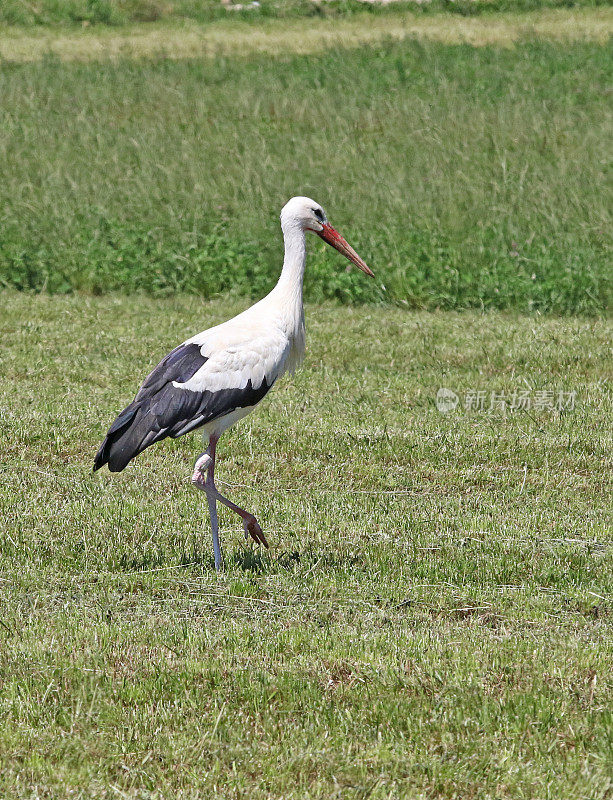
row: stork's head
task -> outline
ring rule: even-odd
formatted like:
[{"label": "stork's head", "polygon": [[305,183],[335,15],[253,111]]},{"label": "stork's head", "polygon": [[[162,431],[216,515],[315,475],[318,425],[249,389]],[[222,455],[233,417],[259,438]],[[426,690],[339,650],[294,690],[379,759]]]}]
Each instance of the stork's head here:
[{"label": "stork's head", "polygon": [[340,252],[367,275],[374,277],[374,273],[371,270],[344,238],[329,224],[325,213],[321,205],[307,197],[297,196],[290,199],[282,209],[280,218],[282,228],[284,232],[297,226],[304,231],[312,231]]}]

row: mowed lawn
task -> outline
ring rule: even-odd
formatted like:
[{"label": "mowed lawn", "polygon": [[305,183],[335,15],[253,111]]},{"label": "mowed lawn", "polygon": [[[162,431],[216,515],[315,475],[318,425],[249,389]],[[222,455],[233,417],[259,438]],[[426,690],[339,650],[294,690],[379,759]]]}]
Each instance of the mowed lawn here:
[{"label": "mowed lawn", "polygon": [[[152,447],[123,474],[91,473],[92,457],[108,425],[150,367],[179,340],[242,309],[240,301],[32,295],[4,292],[0,322],[1,615],[0,620],[0,796],[12,798],[506,798],[604,800],[611,792],[611,667],[610,388],[610,325],[601,319],[415,312],[378,306],[308,306],[309,351],[303,371],[279,384],[257,412],[222,440],[218,477],[230,496],[258,514],[272,547],[268,553],[243,541],[238,520],[221,511],[227,571],[220,579],[214,573],[204,498],[190,487],[189,476],[201,443],[197,435]],[[467,391],[506,395],[524,390],[532,398],[531,410],[466,410]],[[458,393],[459,407],[445,415],[437,410],[434,397],[441,386]],[[576,392],[574,409],[549,409],[550,395],[559,392]],[[329,272],[343,267],[329,255]]]}]

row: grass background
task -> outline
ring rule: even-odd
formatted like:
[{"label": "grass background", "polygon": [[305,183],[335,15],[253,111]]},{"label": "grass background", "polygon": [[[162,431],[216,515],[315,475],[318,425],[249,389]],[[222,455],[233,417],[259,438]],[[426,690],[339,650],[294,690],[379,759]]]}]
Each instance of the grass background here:
[{"label": "grass background", "polygon": [[400,12],[373,15],[363,13],[347,14],[331,19],[327,16],[313,17],[307,21],[302,17],[286,18],[264,17],[257,25],[229,14],[222,19],[206,23],[172,17],[154,22],[142,22],[119,26],[83,24],[79,26],[6,26],[0,36],[0,59],[12,63],[39,61],[52,55],[63,61],[83,61],[166,58],[172,60],[259,56],[312,55],[340,48],[344,50],[367,47],[412,39],[433,41],[448,45],[468,44],[479,47],[487,45],[509,48],[524,40],[537,39],[569,43],[589,41],[605,46],[613,33],[613,6],[576,8],[548,8],[472,15]]},{"label": "grass background", "polygon": [[[358,13],[356,3],[322,4],[313,42],[320,52],[335,34],[346,46],[299,57],[301,15],[314,12],[313,4],[264,2],[255,16],[216,22],[217,4],[87,2],[2,3],[0,41],[0,88],[0,458],[0,795],[3,799],[48,798],[371,800],[443,798],[469,800],[608,800],[613,788],[611,690],[611,326],[605,315],[610,293],[610,19],[605,8],[538,11],[553,2],[455,4]],[[261,408],[222,441],[217,479],[231,497],[258,514],[273,548],[267,554],[245,543],[235,519],[220,511],[227,572],[215,577],[205,504],[188,480],[201,444],[193,436],[150,449],[122,475],[91,474],[92,458],[109,423],[156,360],[189,335],[233,315],[274,283],[280,267],[279,207],[298,191],[314,195],[377,273],[377,282],[346,272],[340,257],[313,240],[307,275],[309,350],[303,371],[278,385]],[[576,391],[574,411],[438,413],[433,399],[442,385],[458,392]],[[420,40],[361,43],[361,36],[407,28],[406,16],[432,22],[442,39],[457,41],[474,21],[482,48]],[[68,36],[79,64],[40,54]],[[563,38],[570,30],[598,41],[550,41],[533,35],[538,29]],[[194,34],[193,58],[173,46]]]},{"label": "grass background", "polygon": [[165,58],[74,64],[50,58],[38,63],[0,67],[0,200],[1,206],[0,285],[53,292],[88,291],[194,292],[206,297],[226,291],[257,296],[273,286],[282,257],[277,213],[288,197],[301,192],[315,197],[376,272],[378,280],[368,285],[355,280],[315,242],[305,290],[309,299],[354,302],[399,302],[422,308],[513,308],[525,311],[596,313],[607,307],[610,297],[611,191],[607,176],[611,136],[611,112],[607,94],[612,62],[608,48],[590,43],[525,42],[512,49],[408,41],[309,56],[241,57],[171,61]]},{"label": "grass background", "polygon": [[[268,554],[245,544],[237,518],[220,511],[227,572],[219,581],[214,574],[205,502],[188,481],[200,443],[192,436],[149,449],[121,476],[89,471],[96,447],[117,410],[131,398],[141,375],[176,342],[239,311],[242,302],[190,298],[64,297],[4,292],[0,332],[0,569],[3,603],[0,630],[0,793],[3,798],[326,798],[506,798],[605,800],[611,792],[611,462],[609,364],[611,326],[603,320],[412,312],[388,308],[307,307],[310,351],[303,371],[276,387],[260,410],[223,439],[217,475],[229,495],[258,514],[272,547]],[[575,410],[439,414],[433,400],[440,385],[457,391],[576,390]]]},{"label": "grass background", "polygon": [[[523,12],[548,8],[590,8],[609,5],[607,0],[453,0],[429,0],[420,3],[413,0],[402,0],[386,5],[349,0],[327,0],[321,3],[310,0],[260,0],[258,7],[227,9],[220,0],[38,0],[34,3],[27,0],[4,0],[0,9],[0,23],[23,26],[34,26],[96,24],[119,26],[137,22],[151,22],[163,19],[190,19],[200,23],[207,23],[230,17],[258,24],[268,18],[320,18],[336,20],[348,16],[367,13],[373,16],[387,16],[409,11],[416,15],[436,14],[441,12],[469,16],[506,11]],[[243,6],[251,6],[248,0]]]}]

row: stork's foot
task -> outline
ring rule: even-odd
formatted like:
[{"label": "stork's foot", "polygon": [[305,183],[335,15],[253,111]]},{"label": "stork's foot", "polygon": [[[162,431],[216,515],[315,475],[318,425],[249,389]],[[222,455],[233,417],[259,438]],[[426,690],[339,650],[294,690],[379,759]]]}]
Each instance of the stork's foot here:
[{"label": "stork's foot", "polygon": [[256,542],[263,545],[267,548],[269,547],[268,543],[259,524],[254,516],[250,515],[249,517],[244,519],[243,523],[246,540],[250,537]]}]

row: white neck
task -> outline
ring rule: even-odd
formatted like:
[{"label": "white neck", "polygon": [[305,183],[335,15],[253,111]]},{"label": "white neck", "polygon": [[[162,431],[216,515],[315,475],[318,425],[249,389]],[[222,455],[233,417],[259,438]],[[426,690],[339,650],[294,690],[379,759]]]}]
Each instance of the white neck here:
[{"label": "white neck", "polygon": [[293,306],[299,314],[302,310],[302,296],[304,272],[306,261],[306,250],[305,231],[300,224],[288,222],[283,227],[285,253],[282,271],[274,291],[276,295],[282,295],[284,300],[289,306]]},{"label": "white neck", "polygon": [[274,313],[288,338],[290,349],[289,355],[284,363],[283,370],[289,370],[292,374],[304,356],[305,340],[304,312],[302,299],[303,293],[303,281],[306,258],[306,249],[305,232],[302,225],[292,220],[282,220],[282,227],[284,238],[285,253],[282,271],[276,286],[261,302],[272,306]]}]

